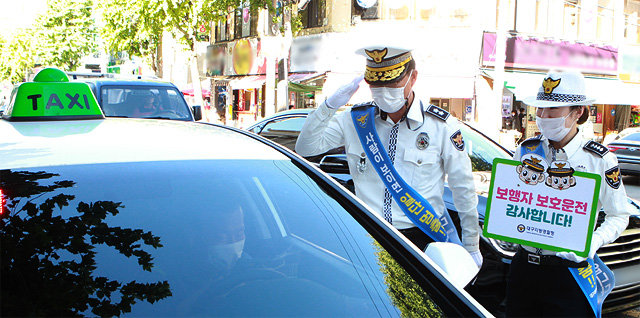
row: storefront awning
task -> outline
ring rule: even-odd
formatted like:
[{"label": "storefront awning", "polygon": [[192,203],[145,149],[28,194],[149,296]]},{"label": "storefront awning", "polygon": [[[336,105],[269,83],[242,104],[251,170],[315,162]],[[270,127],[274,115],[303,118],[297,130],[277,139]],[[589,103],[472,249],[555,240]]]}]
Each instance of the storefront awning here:
[{"label": "storefront awning", "polygon": [[[617,79],[586,77],[585,80],[587,95],[588,96],[596,99],[595,104],[626,105],[640,105],[640,84],[625,83]],[[504,79],[505,83],[505,87],[515,95],[514,99],[520,101],[528,96],[533,96],[537,93],[545,74],[541,73],[523,72],[505,72]],[[484,70],[483,75],[493,79],[495,71],[489,70]]]},{"label": "storefront awning", "polygon": [[259,75],[257,76],[245,76],[239,77],[230,81],[229,84],[233,90],[244,89],[252,89],[259,88],[265,83],[266,75]]},{"label": "storefront awning", "polygon": [[420,73],[413,89],[419,96],[423,96],[433,98],[473,98],[474,86],[474,77],[461,77],[447,76],[421,75]]},{"label": "storefront awning", "polygon": [[318,77],[325,75],[325,73],[290,73],[288,76],[288,80],[291,82],[295,83],[299,83],[317,78]]}]

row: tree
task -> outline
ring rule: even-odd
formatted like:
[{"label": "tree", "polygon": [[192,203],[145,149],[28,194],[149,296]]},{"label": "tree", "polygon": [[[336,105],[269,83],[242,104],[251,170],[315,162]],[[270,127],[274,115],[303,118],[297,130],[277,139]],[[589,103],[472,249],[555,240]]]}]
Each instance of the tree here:
[{"label": "tree", "polygon": [[48,8],[45,14],[38,17],[36,21],[40,43],[38,52],[44,65],[59,67],[70,72],[74,70],[80,65],[80,59],[93,52],[97,45],[98,38],[96,33],[94,20],[92,16],[93,6],[93,0],[49,0],[48,4]]},{"label": "tree", "polygon": [[159,73],[161,63],[158,53],[161,42],[162,35],[165,28],[165,13],[163,7],[163,0],[102,0],[100,5],[103,10],[103,18],[105,25],[100,32],[105,42],[107,50],[113,54],[120,52],[127,52],[129,56],[137,56],[146,60],[156,74]]},{"label": "tree", "polygon": [[[189,61],[195,97],[197,102],[202,106],[202,98],[199,72],[197,66],[197,54],[195,50],[197,30],[199,25],[204,24],[208,25],[211,22],[225,20],[230,8],[237,8],[246,1],[239,0],[164,0],[164,4],[167,18],[167,27],[179,41],[184,45],[186,50],[190,51],[190,61]],[[247,2],[249,2],[250,10],[254,12],[261,8],[273,9],[273,4],[272,0],[252,0]]]},{"label": "tree", "polygon": [[38,45],[36,44],[37,38],[31,30],[18,29],[12,37],[3,40],[0,44],[0,79],[9,81],[15,83],[25,81],[30,71],[33,67],[37,59],[36,54]]}]

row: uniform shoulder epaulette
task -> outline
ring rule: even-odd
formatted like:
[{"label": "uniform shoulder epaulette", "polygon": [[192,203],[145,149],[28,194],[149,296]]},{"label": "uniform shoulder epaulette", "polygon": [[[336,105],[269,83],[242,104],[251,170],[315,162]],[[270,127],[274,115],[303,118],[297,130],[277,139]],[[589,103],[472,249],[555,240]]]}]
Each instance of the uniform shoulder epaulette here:
[{"label": "uniform shoulder epaulette", "polygon": [[367,108],[375,105],[373,103],[371,100],[370,102],[368,102],[356,104],[353,107],[352,105],[352,109],[358,109]]},{"label": "uniform shoulder epaulette", "polygon": [[427,108],[426,113],[430,114],[439,119],[446,121],[450,115],[450,113],[445,110],[434,105],[429,105]]},{"label": "uniform shoulder epaulette", "polygon": [[583,148],[586,150],[596,154],[601,157],[604,157],[609,151],[607,147],[597,142],[593,141],[588,141]]},{"label": "uniform shoulder epaulette", "polygon": [[530,146],[534,144],[537,144],[542,141],[541,140],[542,135],[538,135],[527,139],[521,143],[521,146]]}]

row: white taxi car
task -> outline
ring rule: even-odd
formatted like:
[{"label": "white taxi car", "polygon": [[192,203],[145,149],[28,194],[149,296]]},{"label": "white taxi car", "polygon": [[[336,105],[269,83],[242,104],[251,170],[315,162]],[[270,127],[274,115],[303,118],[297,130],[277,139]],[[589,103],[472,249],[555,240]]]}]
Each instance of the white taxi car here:
[{"label": "white taxi car", "polygon": [[[188,122],[116,118],[105,119],[86,83],[68,83],[65,74],[52,68],[40,72],[32,83],[24,83],[15,89],[9,108],[0,121],[0,221],[2,296],[1,309],[2,315],[73,316],[80,315],[103,316],[360,316],[364,317],[431,316],[492,316],[463,290],[452,271],[448,274],[332,179],[286,149],[261,137],[228,127]],[[449,247],[438,250],[444,252],[454,249]]]}]

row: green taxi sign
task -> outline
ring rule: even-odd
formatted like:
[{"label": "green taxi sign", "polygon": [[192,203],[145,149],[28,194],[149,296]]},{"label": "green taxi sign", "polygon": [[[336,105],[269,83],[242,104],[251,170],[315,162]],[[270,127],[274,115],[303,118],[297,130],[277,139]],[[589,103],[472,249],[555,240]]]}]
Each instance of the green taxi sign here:
[{"label": "green taxi sign", "polygon": [[35,76],[34,81],[20,84],[14,88],[10,103],[4,115],[5,119],[12,121],[40,121],[63,120],[104,119],[103,114],[92,91],[86,83],[76,82],[70,82],[66,74],[59,69],[48,68],[42,70]]}]

